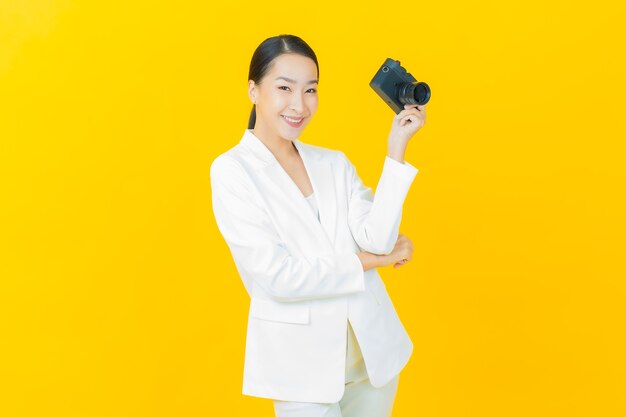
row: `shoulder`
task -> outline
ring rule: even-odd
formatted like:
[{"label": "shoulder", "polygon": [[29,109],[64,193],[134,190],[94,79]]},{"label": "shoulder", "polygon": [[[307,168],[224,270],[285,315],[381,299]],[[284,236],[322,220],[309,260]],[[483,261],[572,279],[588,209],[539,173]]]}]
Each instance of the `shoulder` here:
[{"label": "shoulder", "polygon": [[233,148],[221,154],[214,158],[210,165],[210,176],[212,177],[225,175],[234,174],[241,170],[241,164],[234,155]]},{"label": "shoulder", "polygon": [[250,175],[245,163],[240,156],[240,151],[234,147],[214,158],[210,165],[209,172],[210,182],[213,188],[218,184],[228,188],[236,188],[242,190],[250,190],[252,184],[249,175]]},{"label": "shoulder", "polygon": [[263,165],[261,160],[259,158],[255,158],[255,154],[249,148],[244,145],[243,140],[233,146],[215,157],[211,163],[210,169],[211,175],[227,174],[235,175],[243,173],[250,170],[253,170]]},{"label": "shoulder", "polygon": [[354,166],[346,154],[342,151],[338,149],[329,148],[313,145],[306,145],[311,147],[311,152],[317,153],[321,159],[325,160],[332,164],[336,167],[347,176],[351,176],[356,170]]}]

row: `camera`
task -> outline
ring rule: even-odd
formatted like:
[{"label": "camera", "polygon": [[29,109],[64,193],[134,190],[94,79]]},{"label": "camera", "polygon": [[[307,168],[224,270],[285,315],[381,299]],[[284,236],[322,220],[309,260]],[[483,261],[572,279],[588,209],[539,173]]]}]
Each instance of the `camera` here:
[{"label": "camera", "polygon": [[425,105],[429,100],[431,95],[429,86],[423,82],[419,82],[400,65],[400,61],[387,58],[369,83],[374,90],[392,109],[397,114],[404,110],[404,104],[412,104]]}]

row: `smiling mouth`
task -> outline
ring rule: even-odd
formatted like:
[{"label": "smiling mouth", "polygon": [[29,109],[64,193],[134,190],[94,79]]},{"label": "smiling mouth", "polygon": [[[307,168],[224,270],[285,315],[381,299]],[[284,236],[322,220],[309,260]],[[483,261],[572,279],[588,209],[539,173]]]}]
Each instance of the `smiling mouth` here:
[{"label": "smiling mouth", "polygon": [[288,121],[296,124],[301,122],[304,118],[297,118],[299,119],[292,118],[282,115],[281,116]]},{"label": "smiling mouth", "polygon": [[281,115],[286,124],[290,126],[291,128],[298,129],[303,126],[304,122],[303,123],[304,117],[297,119],[290,118],[283,115]]}]

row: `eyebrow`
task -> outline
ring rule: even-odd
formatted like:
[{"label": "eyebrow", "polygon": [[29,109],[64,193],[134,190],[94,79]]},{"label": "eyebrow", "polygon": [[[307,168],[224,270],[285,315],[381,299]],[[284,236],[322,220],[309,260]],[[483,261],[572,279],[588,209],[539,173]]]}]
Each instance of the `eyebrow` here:
[{"label": "eyebrow", "polygon": [[[280,76],[275,79],[277,80],[282,79],[288,82],[292,83],[296,83],[296,81],[289,78],[282,76]],[[318,83],[318,80],[311,80],[307,83],[309,84]]]}]

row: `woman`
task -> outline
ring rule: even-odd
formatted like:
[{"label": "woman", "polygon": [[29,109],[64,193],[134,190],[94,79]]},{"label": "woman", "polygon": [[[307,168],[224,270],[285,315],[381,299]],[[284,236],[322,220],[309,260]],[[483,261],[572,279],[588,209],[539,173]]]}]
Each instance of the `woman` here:
[{"label": "woman", "polygon": [[[291,35],[280,35],[264,40],[255,51],[250,66],[248,94],[254,104],[248,125],[239,144],[215,158],[210,169],[213,209],[217,225],[229,248],[250,299],[242,394],[272,399],[276,416],[332,416],[385,417],[391,414],[400,372],[411,356],[413,345],[398,317],[376,268],[392,264],[397,268],[411,259],[413,247],[409,239],[398,233],[403,203],[418,169],[403,160],[408,141],[425,123],[424,106],[408,105],[394,118],[388,140],[388,151],[375,195],[362,183],[353,166],[343,152],[303,143],[298,138],[315,113],[318,105],[319,69],[315,53],[301,38]],[[343,117],[350,120],[351,109]]]}]

